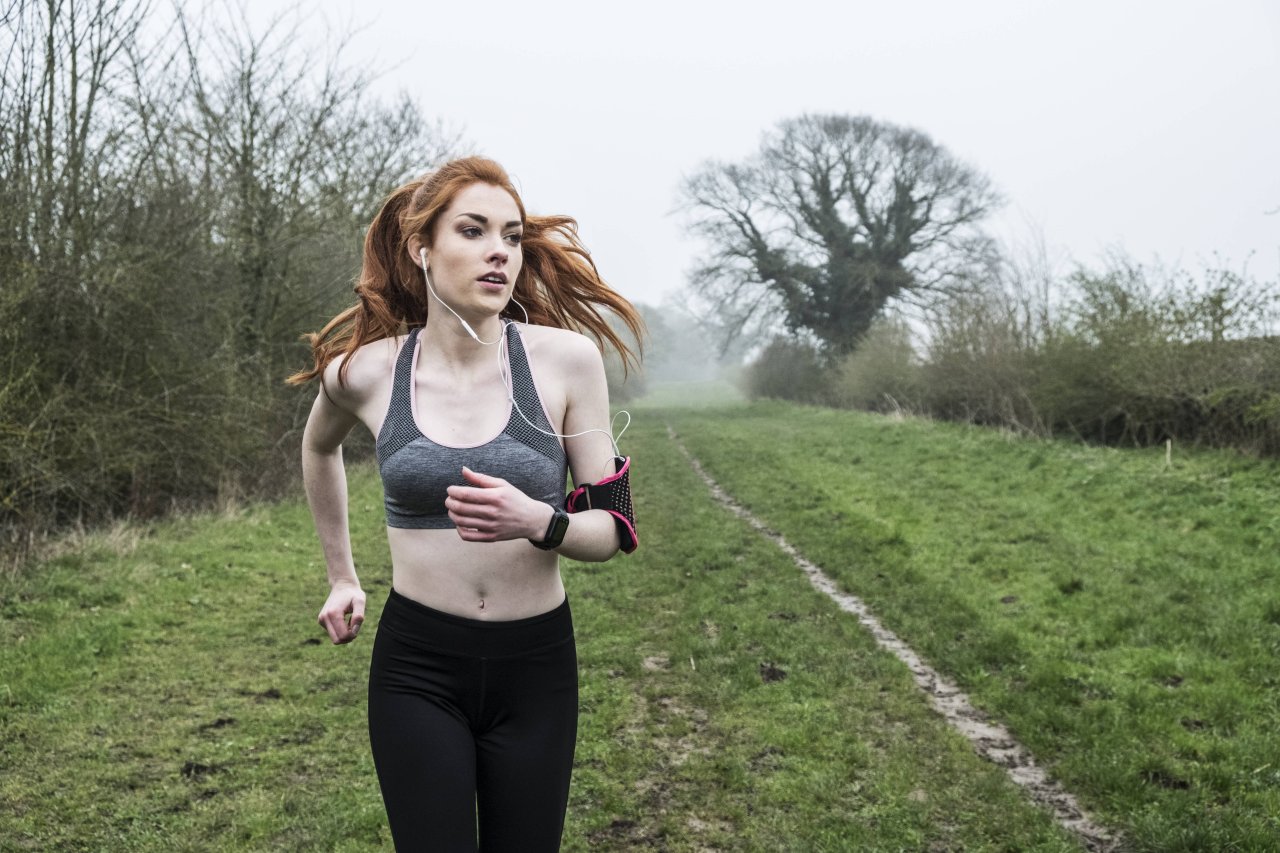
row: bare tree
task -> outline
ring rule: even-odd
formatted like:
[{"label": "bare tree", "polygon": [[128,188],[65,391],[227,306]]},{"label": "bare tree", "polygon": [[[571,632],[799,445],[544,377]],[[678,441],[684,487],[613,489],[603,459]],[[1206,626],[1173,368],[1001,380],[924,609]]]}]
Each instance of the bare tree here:
[{"label": "bare tree", "polygon": [[262,32],[247,26],[243,6],[230,3],[198,20],[147,0],[0,0],[0,552],[37,532],[70,523],[91,523],[118,513],[150,514],[226,492],[268,490],[287,480],[308,392],[283,386],[283,378],[307,358],[299,337],[350,303],[363,231],[385,192],[410,173],[422,172],[457,144],[405,99],[386,105],[370,98],[367,73],[341,63],[342,44],[320,59],[289,25],[304,14],[297,9]]},{"label": "bare tree", "polygon": [[118,143],[128,126],[119,106],[125,85],[123,51],[137,35],[148,4],[131,0],[85,2],[20,0],[4,5],[0,33],[0,524],[31,509],[38,495],[76,496],[58,506],[56,498],[40,509],[54,515],[90,491],[94,472],[103,456],[95,434],[83,427],[80,405],[104,388],[93,374],[106,363],[91,344],[102,331],[102,295],[112,278],[97,262],[110,247],[103,235],[111,220],[114,174],[122,158]]},{"label": "bare tree", "polygon": [[[222,247],[236,274],[227,287],[237,297],[237,352],[242,357],[260,357],[267,342],[287,340],[305,325],[305,312],[331,300],[334,271],[344,280],[353,274],[362,230],[383,194],[409,171],[421,171],[447,155],[457,140],[424,123],[418,110],[406,99],[389,107],[367,102],[368,74],[332,60],[321,63],[298,36],[299,14],[279,15],[262,32],[253,32],[242,9],[230,8],[230,16],[211,23],[179,20],[191,94],[178,121],[192,169],[208,187],[223,189],[222,203],[210,225],[212,238]],[[344,41],[333,50],[336,58],[345,48]],[[317,254],[326,244],[331,252]]]},{"label": "bare tree", "polygon": [[859,116],[809,115],[784,121],[765,136],[759,151],[741,164],[709,162],[682,184],[680,201],[711,248],[708,260],[691,272],[690,291],[719,325],[725,343],[745,330],[770,325],[770,314],[779,314],[789,331],[810,333],[833,356],[850,351],[875,317],[894,301],[924,301],[962,286],[976,265],[989,265],[993,248],[979,224],[999,202],[986,177],[957,159],[922,132]]}]

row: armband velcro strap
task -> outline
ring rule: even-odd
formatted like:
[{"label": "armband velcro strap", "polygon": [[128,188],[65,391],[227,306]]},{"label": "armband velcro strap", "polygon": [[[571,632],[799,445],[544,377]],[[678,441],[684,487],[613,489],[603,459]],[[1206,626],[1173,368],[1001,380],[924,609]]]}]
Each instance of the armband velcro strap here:
[{"label": "armband velcro strap", "polygon": [[602,509],[613,515],[623,552],[628,554],[634,551],[638,545],[633,506],[629,483],[630,457],[617,456],[615,460],[616,473],[593,484],[581,484],[566,497],[565,507],[570,514],[591,509]]}]

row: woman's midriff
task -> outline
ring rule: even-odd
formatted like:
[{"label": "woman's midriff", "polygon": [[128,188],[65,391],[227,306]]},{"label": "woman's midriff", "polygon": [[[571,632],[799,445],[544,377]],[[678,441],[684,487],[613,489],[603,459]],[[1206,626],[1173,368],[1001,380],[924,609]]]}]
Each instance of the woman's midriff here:
[{"label": "woman's midriff", "polygon": [[475,619],[500,621],[525,618],[547,612],[559,606],[566,599],[556,553],[536,550],[523,540],[488,543],[468,542],[459,538],[455,528],[424,530],[387,528],[393,568],[393,588],[403,596],[440,611]]}]

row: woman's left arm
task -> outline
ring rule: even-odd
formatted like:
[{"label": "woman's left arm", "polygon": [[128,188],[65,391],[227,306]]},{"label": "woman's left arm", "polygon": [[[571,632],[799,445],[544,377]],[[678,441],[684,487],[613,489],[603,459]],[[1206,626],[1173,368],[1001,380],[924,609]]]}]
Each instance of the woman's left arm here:
[{"label": "woman's left arm", "polygon": [[[573,483],[595,483],[615,472],[615,450],[610,434],[610,421],[608,387],[602,356],[592,340],[575,334],[572,346],[563,349],[569,379],[563,433],[567,435],[582,434],[564,441]],[[603,509],[590,509],[572,514],[562,545],[555,550],[572,559],[588,562],[607,561],[619,551],[620,541],[614,517]]]}]

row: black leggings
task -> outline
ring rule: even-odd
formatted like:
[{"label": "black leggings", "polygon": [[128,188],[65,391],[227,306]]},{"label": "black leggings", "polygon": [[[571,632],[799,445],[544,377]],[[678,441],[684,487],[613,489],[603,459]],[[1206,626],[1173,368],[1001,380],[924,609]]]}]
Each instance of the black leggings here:
[{"label": "black leggings", "polygon": [[496,851],[553,851],[559,848],[569,788],[577,725],[577,672],[572,620],[567,600],[554,610],[534,617],[508,621],[479,621],[438,611],[391,591],[378,626],[370,669],[368,714],[372,750],[396,851],[476,851]]}]

